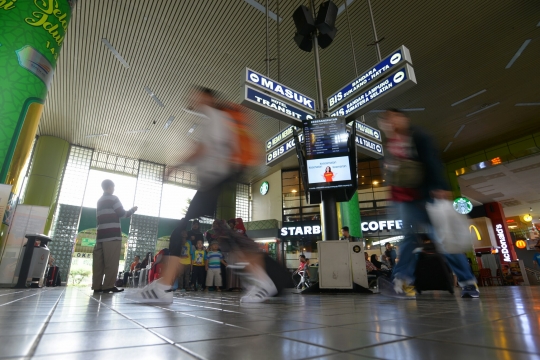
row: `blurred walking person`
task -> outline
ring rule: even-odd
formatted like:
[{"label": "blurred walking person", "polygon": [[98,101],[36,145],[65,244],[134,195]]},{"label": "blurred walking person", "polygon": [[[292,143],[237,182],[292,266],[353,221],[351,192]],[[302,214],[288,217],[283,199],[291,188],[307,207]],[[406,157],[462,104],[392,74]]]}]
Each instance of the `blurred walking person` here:
[{"label": "blurred walking person", "polygon": [[[380,128],[385,132],[387,139],[387,155],[385,159],[384,169],[388,177],[388,181],[391,186],[391,199],[394,203],[403,221],[404,239],[400,245],[399,261],[395,265],[393,269],[393,291],[399,296],[414,298],[415,294],[414,286],[416,265],[417,261],[414,251],[419,245],[417,233],[429,233],[431,239],[437,240],[426,209],[426,204],[436,199],[450,199],[451,195],[448,184],[444,177],[444,166],[439,156],[439,152],[431,136],[422,129],[410,124],[410,120],[406,114],[396,109],[389,109],[379,121]],[[462,297],[479,297],[479,293],[475,278],[463,254],[444,254],[448,263],[453,271],[457,275],[459,284],[462,288]]]}]

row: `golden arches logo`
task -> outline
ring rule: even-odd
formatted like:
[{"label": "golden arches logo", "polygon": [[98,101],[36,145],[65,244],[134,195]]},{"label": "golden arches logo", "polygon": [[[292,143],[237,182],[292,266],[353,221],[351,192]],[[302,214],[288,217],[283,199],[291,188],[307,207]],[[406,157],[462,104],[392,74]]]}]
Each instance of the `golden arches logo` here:
[{"label": "golden arches logo", "polygon": [[478,242],[479,241],[481,241],[481,237],[480,233],[476,227],[475,225],[470,225],[469,228],[471,234],[474,228]]}]

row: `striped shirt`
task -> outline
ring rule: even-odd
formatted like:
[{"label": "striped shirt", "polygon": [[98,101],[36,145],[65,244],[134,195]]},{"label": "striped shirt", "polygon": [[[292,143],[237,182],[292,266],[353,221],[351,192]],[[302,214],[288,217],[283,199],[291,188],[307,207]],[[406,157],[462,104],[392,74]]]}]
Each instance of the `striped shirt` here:
[{"label": "striped shirt", "polygon": [[218,251],[208,251],[207,255],[208,267],[210,269],[220,269],[221,267],[221,261],[223,257],[222,253]]},{"label": "striped shirt", "polygon": [[97,224],[97,233],[96,242],[103,242],[117,240],[122,240],[122,235],[121,231],[120,218],[132,216],[132,211],[125,211],[119,199],[115,195],[104,194],[98,201],[96,210]]}]

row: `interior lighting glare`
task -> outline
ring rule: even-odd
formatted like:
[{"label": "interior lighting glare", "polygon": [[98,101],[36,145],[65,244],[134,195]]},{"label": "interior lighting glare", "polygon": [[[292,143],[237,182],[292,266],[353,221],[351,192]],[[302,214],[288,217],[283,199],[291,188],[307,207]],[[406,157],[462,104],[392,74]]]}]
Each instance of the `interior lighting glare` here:
[{"label": "interior lighting glare", "polygon": [[480,91],[467,97],[456,102],[450,105],[452,106],[452,107],[464,102],[481,94],[487,91],[488,90],[484,89]]},{"label": "interior lighting glare", "polygon": [[532,40],[527,38],[510,61],[506,66],[505,69],[509,69],[513,64],[519,57]]},{"label": "interior lighting glare", "polygon": [[193,133],[197,127],[197,124],[194,124],[188,131],[189,134]]},{"label": "interior lighting glare", "polygon": [[454,136],[454,138],[457,138],[463,129],[464,129],[465,125],[463,124],[458,130]]},{"label": "interior lighting glare", "polygon": [[167,121],[164,125],[164,129],[168,129],[172,123],[174,119],[174,116],[171,115]]},{"label": "interior lighting glare", "polygon": [[297,191],[298,190],[294,189],[290,192],[295,193],[297,193]]},{"label": "interior lighting glare", "polygon": [[490,160],[492,165],[497,165],[502,164],[502,161],[500,157],[495,157],[497,158],[494,158]]},{"label": "interior lighting glare", "polygon": [[445,152],[449,149],[453,142],[449,142],[447,146],[446,147],[443,152]]},{"label": "interior lighting glare", "polygon": [[500,102],[496,102],[496,103],[491,104],[483,107],[479,110],[473,112],[466,115],[466,117],[469,117],[483,111],[500,104]]},{"label": "interior lighting glare", "polygon": [[540,102],[531,102],[529,103],[516,103],[515,106],[540,106]]},{"label": "interior lighting glare", "polygon": [[160,107],[164,107],[164,105],[161,101],[149,87],[145,86],[144,88],[145,90],[149,95]]},{"label": "interior lighting glare", "polygon": [[375,185],[379,184],[379,182],[377,181],[373,181],[374,186]]},{"label": "interior lighting glare", "polygon": [[102,41],[104,44],[111,52],[117,59],[117,60],[121,62],[121,64],[127,68],[131,67],[130,66],[127,62],[118,52],[109,42],[107,39],[103,38],[102,37]]}]

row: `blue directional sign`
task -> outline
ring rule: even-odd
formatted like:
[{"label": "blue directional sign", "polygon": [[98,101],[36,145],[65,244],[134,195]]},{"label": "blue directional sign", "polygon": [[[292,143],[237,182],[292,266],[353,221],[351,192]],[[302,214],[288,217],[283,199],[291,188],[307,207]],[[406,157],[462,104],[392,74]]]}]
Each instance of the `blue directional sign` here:
[{"label": "blue directional sign", "polygon": [[244,94],[242,104],[252,109],[282,121],[295,125],[301,126],[303,120],[308,119],[314,119],[314,114],[310,112],[307,112],[266,94],[260,91],[245,85],[244,90]]},{"label": "blue directional sign", "polygon": [[382,141],[381,134],[379,130],[369,126],[364,123],[355,120],[355,124],[357,133],[360,133],[368,136],[374,139],[379,142]]},{"label": "blue directional sign", "polygon": [[266,151],[268,151],[284,141],[284,140],[293,135],[293,129],[295,128],[299,129],[295,126],[291,125],[274,136],[266,141]]},{"label": "blue directional sign", "polygon": [[380,144],[372,141],[360,135],[356,135],[356,139],[355,139],[357,146],[357,150],[365,154],[374,158],[382,158],[384,155],[383,146]]},{"label": "blue directional sign", "polygon": [[387,57],[379,63],[366,71],[360,76],[334,94],[327,98],[328,109],[332,109],[350,97],[373,80],[406,63],[412,64],[409,51],[405,46],[401,46],[400,48],[393,52]]},{"label": "blue directional sign", "polygon": [[361,92],[350,98],[348,102],[333,111],[330,116],[344,116],[349,121],[358,116],[360,111],[364,113],[378,106],[384,99],[387,94],[391,93],[395,96],[400,94],[416,84],[416,79],[414,69],[408,63],[406,65],[387,77],[381,80],[375,85],[368,90]]},{"label": "blue directional sign", "polygon": [[[295,145],[294,138],[291,136],[290,140],[289,140],[270,152],[266,153],[266,166],[273,166],[273,164],[277,162],[277,160],[281,158],[285,155],[294,153]],[[303,143],[304,138],[303,137],[303,133],[299,132],[298,137],[300,142]]]},{"label": "blue directional sign", "polygon": [[246,67],[245,82],[250,85],[254,85],[271,92],[271,94],[281,97],[286,100],[297,105],[304,107],[312,111],[316,111],[315,105],[315,101],[305,95],[300,93],[250,69]]}]

